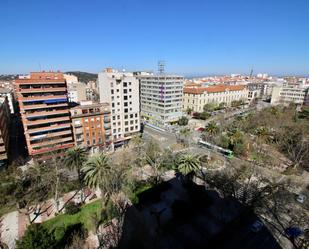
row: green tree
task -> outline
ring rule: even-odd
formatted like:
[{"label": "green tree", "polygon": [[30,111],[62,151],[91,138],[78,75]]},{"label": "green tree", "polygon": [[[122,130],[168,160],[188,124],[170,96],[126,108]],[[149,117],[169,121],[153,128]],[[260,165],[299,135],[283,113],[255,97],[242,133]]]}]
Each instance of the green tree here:
[{"label": "green tree", "polygon": [[188,118],[184,116],[182,117],[178,120],[178,125],[182,126],[186,126],[187,125],[189,120],[188,119]]},{"label": "green tree", "polygon": [[[66,152],[63,162],[65,167],[69,168],[71,170],[76,170],[76,171],[78,175],[79,187],[82,194],[83,184],[83,175],[82,168],[84,164],[87,160],[88,155],[85,149],[80,147],[76,147],[68,150]],[[83,198],[83,193],[82,196],[82,201],[84,201]]]},{"label": "green tree", "polygon": [[27,229],[24,235],[21,240],[17,241],[16,245],[16,249],[50,249],[57,248],[56,241],[53,235],[54,234],[49,233],[42,225],[38,224],[31,224]]},{"label": "green tree", "polygon": [[216,106],[214,103],[209,103],[205,104],[203,108],[204,112],[211,112],[215,110]]},{"label": "green tree", "polygon": [[212,136],[216,135],[219,131],[219,129],[217,125],[214,121],[209,122],[206,126],[205,129],[205,131],[211,136]]},{"label": "green tree", "polygon": [[192,134],[191,130],[188,128],[184,128],[180,130],[179,133],[179,139],[183,145],[189,146],[189,140],[188,140],[190,135]]},{"label": "green tree", "polygon": [[112,165],[109,158],[104,154],[99,154],[91,157],[82,169],[84,176],[84,180],[87,186],[94,189],[98,188],[102,191],[103,206],[105,206],[109,200],[111,195],[114,193],[118,193],[121,189],[123,185],[126,180],[126,176],[127,172],[124,168],[117,167],[117,165]]},{"label": "green tree", "polygon": [[189,154],[182,154],[177,158],[176,165],[176,170],[183,174],[184,175],[188,175],[192,173],[195,174],[200,168],[200,162],[197,156]]}]

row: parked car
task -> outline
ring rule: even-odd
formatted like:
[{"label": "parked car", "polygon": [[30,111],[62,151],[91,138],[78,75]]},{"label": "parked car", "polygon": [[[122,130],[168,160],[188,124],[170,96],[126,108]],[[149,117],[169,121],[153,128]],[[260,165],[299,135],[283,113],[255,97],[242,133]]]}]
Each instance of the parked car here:
[{"label": "parked car", "polygon": [[250,226],[250,230],[256,233],[260,231],[263,227],[264,225],[261,221],[257,220]]},{"label": "parked car", "polygon": [[304,195],[301,194],[297,195],[297,196],[296,200],[300,203],[304,203],[305,199],[306,199]]}]

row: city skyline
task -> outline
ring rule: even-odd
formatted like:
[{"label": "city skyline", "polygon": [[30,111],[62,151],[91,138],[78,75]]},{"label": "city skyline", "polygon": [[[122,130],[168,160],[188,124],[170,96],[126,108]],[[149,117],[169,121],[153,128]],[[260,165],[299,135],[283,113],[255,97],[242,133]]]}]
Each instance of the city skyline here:
[{"label": "city skyline", "polygon": [[263,72],[275,75],[291,75],[308,76],[309,60],[309,36],[306,31],[309,21],[306,11],[309,6],[308,1],[299,1],[295,4],[288,1],[247,1],[239,0],[231,2],[226,0],[216,1],[165,2],[160,0],[146,3],[137,0],[109,2],[94,1],[90,4],[80,1],[44,1],[31,0],[26,2],[22,1],[1,1],[0,6],[4,11],[0,17],[2,37],[0,49],[0,74],[21,73],[44,70],[57,70],[66,71],[77,70],[97,73],[105,67],[125,68],[129,71],[140,70],[156,70],[157,60],[166,60],[166,71],[187,76],[239,73],[248,75],[253,68],[254,74]]}]

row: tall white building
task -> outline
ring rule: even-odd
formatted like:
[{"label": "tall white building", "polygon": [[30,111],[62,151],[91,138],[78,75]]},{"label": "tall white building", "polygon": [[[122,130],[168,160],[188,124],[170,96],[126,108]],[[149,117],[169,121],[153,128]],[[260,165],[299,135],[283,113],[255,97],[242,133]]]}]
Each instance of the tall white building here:
[{"label": "tall white building", "polygon": [[182,115],[182,102],[183,90],[184,78],[181,76],[160,74],[156,75],[147,74],[149,75],[139,75],[140,83],[140,91],[141,111],[141,115],[146,119],[153,124],[158,125],[164,125],[172,123],[177,121]]},{"label": "tall white building", "polygon": [[115,146],[123,144],[125,140],[130,139],[132,135],[140,131],[140,117],[139,108],[140,104],[139,99],[139,82],[137,78],[132,73],[126,72],[119,72],[108,67],[104,72],[99,73],[98,78],[98,83],[100,98],[100,102],[102,103],[106,102],[110,103],[110,106],[112,118],[111,127],[112,125],[112,133],[114,141]]}]

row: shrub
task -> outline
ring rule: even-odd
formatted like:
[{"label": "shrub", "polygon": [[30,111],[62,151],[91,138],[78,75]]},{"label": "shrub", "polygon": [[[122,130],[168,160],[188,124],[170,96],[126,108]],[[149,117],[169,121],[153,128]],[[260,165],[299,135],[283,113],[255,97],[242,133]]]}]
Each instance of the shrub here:
[{"label": "shrub", "polygon": [[183,126],[187,125],[188,123],[188,118],[184,116],[182,117],[178,120],[178,125]]},{"label": "shrub", "polygon": [[79,212],[80,210],[80,205],[73,202],[69,202],[66,206],[65,211],[66,214],[73,215]]},{"label": "shrub", "polygon": [[57,248],[56,241],[53,235],[54,234],[49,233],[42,225],[38,224],[33,224],[29,226],[21,240],[17,241],[16,245],[16,249],[47,249],[45,248],[52,249]]}]

